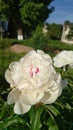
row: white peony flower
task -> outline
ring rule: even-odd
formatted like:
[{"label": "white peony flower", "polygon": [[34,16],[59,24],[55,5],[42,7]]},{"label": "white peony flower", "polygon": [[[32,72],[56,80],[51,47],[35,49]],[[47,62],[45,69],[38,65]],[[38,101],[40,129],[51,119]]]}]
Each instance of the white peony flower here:
[{"label": "white peony flower", "polygon": [[59,68],[67,65],[71,65],[69,66],[73,68],[73,51],[69,51],[63,50],[65,51],[62,51],[53,58],[54,64],[54,66]]},{"label": "white peony flower", "polygon": [[31,106],[40,102],[47,104],[53,103],[60,95],[62,91],[61,77],[60,74],[56,73],[53,66],[52,65],[52,61],[51,57],[47,54],[46,54],[42,51],[41,50],[37,50],[37,52],[35,51],[31,51],[22,58],[17,62],[14,62],[9,65],[9,69],[6,70],[5,75],[6,80],[9,82],[12,89],[12,90],[9,94],[7,100],[8,104],[16,103],[15,104],[14,109],[14,112],[18,114],[22,114],[28,112],[30,110]]}]

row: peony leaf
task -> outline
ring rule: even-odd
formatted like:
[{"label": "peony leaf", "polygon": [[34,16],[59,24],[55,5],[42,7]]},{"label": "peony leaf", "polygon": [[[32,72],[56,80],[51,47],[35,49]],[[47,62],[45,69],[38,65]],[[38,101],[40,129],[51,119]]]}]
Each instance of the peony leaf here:
[{"label": "peony leaf", "polygon": [[42,113],[44,109],[42,108],[45,108],[41,106],[37,108],[36,107],[34,113],[31,124],[31,130],[40,130],[41,124],[40,118]]},{"label": "peony leaf", "polygon": [[53,121],[50,117],[47,123],[49,127],[49,129],[47,130],[59,130],[57,125],[54,119]]},{"label": "peony leaf", "polygon": [[60,114],[60,112],[57,108],[52,105],[45,105],[45,108],[49,109],[47,110],[49,111],[54,115],[56,116]]}]

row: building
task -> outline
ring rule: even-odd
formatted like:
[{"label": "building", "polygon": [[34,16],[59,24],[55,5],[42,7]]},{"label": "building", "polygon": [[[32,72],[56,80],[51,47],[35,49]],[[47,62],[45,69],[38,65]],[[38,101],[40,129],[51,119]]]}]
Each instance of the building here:
[{"label": "building", "polygon": [[64,23],[63,27],[63,31],[62,34],[61,41],[68,44],[73,44],[73,39],[68,39],[67,36],[69,34],[70,30],[70,26],[69,25],[65,25]]}]

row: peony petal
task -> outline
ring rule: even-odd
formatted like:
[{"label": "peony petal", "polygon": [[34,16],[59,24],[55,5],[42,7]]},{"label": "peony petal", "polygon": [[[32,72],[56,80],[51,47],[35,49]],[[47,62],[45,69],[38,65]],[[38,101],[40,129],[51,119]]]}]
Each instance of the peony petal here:
[{"label": "peony petal", "polygon": [[19,102],[16,103],[14,107],[14,112],[17,114],[23,114],[29,111],[31,107],[30,105],[26,105],[19,101]]},{"label": "peony petal", "polygon": [[50,98],[51,94],[49,92],[45,92],[45,93],[42,99],[41,98],[41,102],[45,103],[46,104],[45,102]]},{"label": "peony petal", "polygon": [[34,104],[39,103],[42,98],[43,98],[44,94],[44,93],[39,92],[37,95],[37,97],[33,103]]},{"label": "peony petal", "polygon": [[15,83],[16,85],[22,76],[22,64],[21,66],[20,62],[13,62],[10,66],[11,69],[12,67],[11,72],[11,76],[13,80]]},{"label": "peony petal", "polygon": [[36,51],[32,50],[30,51],[23,57],[18,61],[22,64],[27,60],[27,61],[32,57],[36,55]]},{"label": "peony petal", "polygon": [[62,67],[66,65],[71,65],[69,66],[73,67],[73,51],[69,51],[66,50],[62,51],[53,58],[55,68],[56,67]]},{"label": "peony petal", "polygon": [[50,104],[56,101],[56,100],[61,93],[62,91],[62,89],[58,89],[55,91],[46,92],[44,96],[41,101],[42,103],[46,104]]},{"label": "peony petal", "polygon": [[21,95],[20,99],[24,104],[28,105],[33,104],[34,100],[35,102],[36,96],[36,92],[31,91],[33,92],[30,91],[28,92],[27,92]]},{"label": "peony petal", "polygon": [[20,93],[17,89],[13,89],[9,94],[7,98],[7,100],[8,104],[12,104],[18,101],[20,97],[21,93],[21,91]]},{"label": "peony petal", "polygon": [[70,67],[73,68],[73,63],[72,64],[71,62]]},{"label": "peony petal", "polygon": [[20,99],[24,104],[28,105],[32,105],[37,103],[40,102],[40,101],[44,95],[44,93],[39,92],[38,94],[35,90],[35,93],[34,91],[30,91],[28,92],[23,95],[21,95]]},{"label": "peony petal", "polygon": [[14,65],[18,62],[13,62],[9,65],[9,69],[12,70]]},{"label": "peony petal", "polygon": [[8,68],[5,73],[5,79],[8,80],[6,81],[12,85],[10,86],[14,86],[14,82],[11,77],[11,73]]},{"label": "peony petal", "polygon": [[41,50],[37,50],[37,53],[41,55],[45,60],[49,60],[52,64],[52,60],[51,57],[47,54],[46,54],[42,51]]},{"label": "peony petal", "polygon": [[46,104],[48,104],[52,103],[60,96],[62,92],[62,87],[63,89],[61,79],[61,75],[57,73],[58,74],[55,74],[54,80],[53,80],[49,86],[50,86],[45,93],[44,96],[41,101],[42,102]]}]

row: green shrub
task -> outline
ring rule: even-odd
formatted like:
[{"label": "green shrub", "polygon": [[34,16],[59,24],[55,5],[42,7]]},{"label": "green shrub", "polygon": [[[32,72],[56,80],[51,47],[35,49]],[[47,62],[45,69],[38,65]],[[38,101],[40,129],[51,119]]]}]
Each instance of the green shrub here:
[{"label": "green shrub", "polygon": [[42,26],[39,26],[37,27],[35,32],[33,32],[32,37],[29,39],[30,43],[30,44],[33,48],[38,49],[44,50],[45,46],[46,48],[48,43],[49,37],[46,36],[48,35],[43,34],[42,30]]}]

